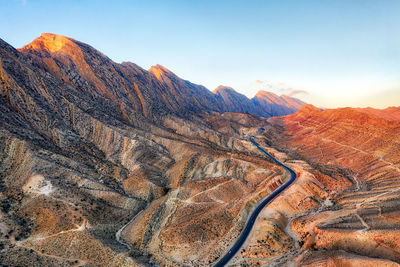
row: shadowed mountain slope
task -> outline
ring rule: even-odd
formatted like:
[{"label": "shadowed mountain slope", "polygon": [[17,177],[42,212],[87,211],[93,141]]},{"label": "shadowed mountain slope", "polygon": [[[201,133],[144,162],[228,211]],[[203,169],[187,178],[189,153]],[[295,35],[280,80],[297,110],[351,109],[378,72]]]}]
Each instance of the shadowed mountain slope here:
[{"label": "shadowed mountain slope", "polygon": [[223,103],[223,111],[236,112],[254,114],[259,116],[268,117],[271,115],[265,111],[261,109],[250,100],[246,96],[235,91],[233,88],[225,86],[218,86],[213,92],[218,98],[219,102]]},{"label": "shadowed mountain slope", "polygon": [[295,112],[302,106],[306,104],[299,99],[284,95],[280,96],[270,92],[264,91],[259,91],[256,95],[252,100],[255,106],[257,106],[260,111],[266,112],[272,116],[279,116],[291,114]]}]

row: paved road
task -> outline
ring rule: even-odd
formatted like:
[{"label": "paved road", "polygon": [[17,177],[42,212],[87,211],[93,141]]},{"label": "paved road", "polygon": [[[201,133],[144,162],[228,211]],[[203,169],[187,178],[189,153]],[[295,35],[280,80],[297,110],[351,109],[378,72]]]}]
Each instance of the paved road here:
[{"label": "paved road", "polygon": [[[254,140],[254,136],[249,137],[249,141],[268,157],[277,164],[281,166],[290,173],[290,179],[280,187],[275,190],[260,202],[253,211],[250,215],[244,228],[241,234],[237,240],[225,256],[224,256],[216,263],[215,267],[225,266],[234,256],[240,249],[251,231],[256,220],[261,210],[277,196],[283,191],[287,188],[296,180],[297,176],[295,172],[290,168],[277,160],[257,144]],[[263,133],[264,129],[260,127],[260,131],[258,135]]]}]

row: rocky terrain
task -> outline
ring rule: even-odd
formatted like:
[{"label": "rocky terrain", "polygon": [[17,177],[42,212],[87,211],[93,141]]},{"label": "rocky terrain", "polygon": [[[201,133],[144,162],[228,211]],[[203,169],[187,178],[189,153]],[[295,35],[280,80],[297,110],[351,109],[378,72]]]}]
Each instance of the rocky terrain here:
[{"label": "rocky terrain", "polygon": [[[0,39],[0,246],[0,264],[14,266],[206,266],[210,266],[230,248],[242,229],[250,212],[259,201],[289,178],[283,169],[264,157],[247,139],[262,127],[266,128],[265,134],[257,136],[256,141],[275,157],[296,171],[298,179],[263,211],[246,243],[230,264],[246,266],[292,264],[311,266],[370,265],[395,266],[399,261],[397,191],[399,176],[399,122],[363,113],[353,109],[321,110],[293,98],[261,92],[251,100],[229,88],[221,87],[214,92],[184,80],[158,64],[147,71],[132,63],[117,64],[90,46],[66,37],[52,34],[44,34],[18,51]],[[292,115],[266,119],[272,115],[290,114],[301,108]]]},{"label": "rocky terrain", "polygon": [[[237,113],[213,113],[212,109],[220,110],[215,95],[204,88],[182,80],[161,66],[152,67],[148,72],[131,63],[116,64],[88,45],[58,35],[44,34],[30,44],[17,51],[5,42],[0,41],[1,127],[1,245],[0,262],[9,265],[76,265],[113,266],[158,263],[190,263],[201,258],[204,264],[212,262],[239,232],[252,201],[267,193],[264,184],[282,174],[282,170],[262,158],[246,141],[247,135],[265,123],[263,118]],[[185,244],[190,250],[175,250],[181,244]]]},{"label": "rocky terrain", "polygon": [[400,248],[397,238],[399,229],[397,223],[399,219],[398,207],[400,168],[400,158],[398,153],[400,146],[400,122],[386,120],[348,108],[322,111],[310,105],[301,108],[297,113],[288,116],[269,119],[272,124],[270,134],[276,137],[271,139],[283,151],[287,151],[291,156],[305,161],[314,168],[334,178],[339,174],[344,175],[354,186],[334,190],[328,200],[333,204],[329,207],[321,206],[317,211],[305,213],[295,217],[291,223],[291,229],[301,241],[301,250],[297,254],[296,262],[301,262],[308,265],[332,266],[328,264],[351,264],[356,267],[364,261],[373,266],[379,262],[379,266],[393,266],[400,262],[399,254]]}]

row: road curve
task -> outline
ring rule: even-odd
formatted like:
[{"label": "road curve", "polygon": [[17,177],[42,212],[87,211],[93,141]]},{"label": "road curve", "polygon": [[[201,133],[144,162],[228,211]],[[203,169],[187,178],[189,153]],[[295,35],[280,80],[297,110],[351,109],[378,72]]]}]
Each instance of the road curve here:
[{"label": "road curve", "polygon": [[[215,267],[225,266],[234,256],[239,250],[241,248],[252,229],[255,222],[259,214],[265,206],[271,202],[278,195],[287,188],[296,180],[297,176],[295,172],[290,168],[277,160],[262,148],[253,140],[255,136],[250,136],[249,141],[268,157],[277,164],[281,166],[290,173],[290,179],[285,183],[281,186],[275,190],[260,202],[258,203],[256,207],[250,215],[242,232],[237,240],[231,248],[215,265]],[[265,130],[261,127],[258,135],[262,134]]]}]

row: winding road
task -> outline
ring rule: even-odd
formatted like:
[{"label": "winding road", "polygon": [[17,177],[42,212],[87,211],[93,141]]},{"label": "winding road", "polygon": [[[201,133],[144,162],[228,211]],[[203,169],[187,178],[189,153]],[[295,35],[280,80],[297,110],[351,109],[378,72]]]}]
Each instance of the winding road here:
[{"label": "winding road", "polygon": [[[295,172],[290,168],[277,160],[257,144],[254,140],[254,136],[250,136],[249,141],[268,157],[277,164],[282,167],[290,173],[290,179],[285,183],[270,194],[259,203],[250,215],[244,228],[242,232],[237,240],[228,252],[228,253],[223,256],[215,265],[215,267],[225,266],[235,255],[243,245],[252,229],[255,222],[258,216],[264,207],[268,204],[277,196],[283,191],[287,188],[296,180],[297,176]],[[258,135],[262,134],[265,130],[261,127]]]}]

